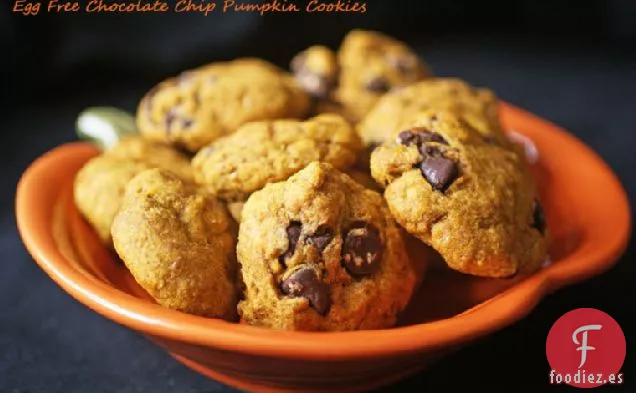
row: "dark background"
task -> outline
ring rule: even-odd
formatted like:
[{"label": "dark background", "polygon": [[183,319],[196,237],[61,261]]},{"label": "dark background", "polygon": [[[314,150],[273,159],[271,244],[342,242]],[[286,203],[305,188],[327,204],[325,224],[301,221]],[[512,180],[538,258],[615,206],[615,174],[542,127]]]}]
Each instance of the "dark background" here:
[{"label": "dark background", "polygon": [[[412,44],[438,75],[457,75],[476,85],[489,86],[503,98],[564,127],[596,150],[617,171],[634,204],[636,187],[636,2],[629,0],[597,1],[512,1],[506,2],[455,0],[421,1],[368,1],[366,14],[323,15],[302,13],[293,15],[211,14],[206,17],[193,14],[139,15],[44,15],[26,17],[10,12],[13,0],[5,0],[0,9],[1,58],[0,155],[0,264],[0,392],[228,392],[233,391],[186,369],[142,337],[95,314],[64,293],[37,267],[25,250],[16,231],[13,204],[16,183],[25,167],[40,154],[63,142],[74,140],[73,123],[78,112],[87,106],[108,105],[133,110],[144,91],[163,78],[203,63],[241,56],[259,56],[284,66],[295,52],[313,43],[323,43],[335,47],[347,30],[356,27],[379,29]],[[581,307],[596,307],[610,314],[623,326],[628,346],[624,370],[626,385],[606,390],[635,391],[634,340],[635,287],[634,242],[616,267],[604,275],[550,296],[526,319],[446,359],[392,388],[404,391],[456,391],[462,389],[535,392],[569,390],[548,385],[545,339],[553,322],[565,312]]]}]

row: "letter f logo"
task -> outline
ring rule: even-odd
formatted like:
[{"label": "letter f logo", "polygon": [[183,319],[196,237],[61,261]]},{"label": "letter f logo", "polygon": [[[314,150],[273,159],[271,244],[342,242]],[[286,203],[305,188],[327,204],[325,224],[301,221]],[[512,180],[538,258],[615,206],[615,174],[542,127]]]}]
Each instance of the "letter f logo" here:
[{"label": "letter f logo", "polygon": [[[581,352],[581,362],[578,368],[581,368],[585,364],[586,360],[586,355],[588,350],[595,350],[595,348],[587,345],[588,330],[600,330],[603,326],[599,324],[597,325],[588,325],[582,326],[575,330],[572,336],[572,339],[575,344],[580,345],[576,350]],[[580,343],[578,340],[577,335],[582,332],[582,339]]]}]

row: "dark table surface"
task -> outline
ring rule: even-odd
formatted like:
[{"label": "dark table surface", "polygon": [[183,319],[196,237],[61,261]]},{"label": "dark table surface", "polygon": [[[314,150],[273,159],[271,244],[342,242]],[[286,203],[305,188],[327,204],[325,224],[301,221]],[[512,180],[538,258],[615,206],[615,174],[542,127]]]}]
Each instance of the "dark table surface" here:
[{"label": "dark table surface", "polygon": [[[30,162],[45,151],[61,143],[74,140],[73,125],[77,112],[87,106],[110,105],[133,109],[147,85],[127,83],[98,91],[73,85],[77,93],[71,98],[60,98],[55,91],[45,91],[28,105],[17,106],[1,119],[0,129],[5,140],[0,147],[2,188],[0,192],[0,261],[0,392],[153,392],[229,392],[233,390],[190,371],[143,337],[96,314],[77,302],[59,288],[40,270],[26,251],[16,230],[13,201],[16,184],[21,173]],[[549,46],[507,41],[479,41],[457,37],[432,41],[418,48],[438,74],[460,76],[475,84],[490,86],[504,99],[529,110],[569,130],[598,152],[618,174],[634,203],[636,192],[636,57],[609,49],[572,48],[565,52]],[[623,369],[626,385],[607,389],[636,391],[630,380],[636,377],[633,359],[635,337],[634,242],[616,267],[602,276],[560,291],[548,297],[525,319],[441,361],[419,374],[391,387],[403,391],[454,391],[465,388],[531,392],[562,389],[547,385],[548,366],[545,355],[545,342],[548,331],[556,319],[566,312],[579,307],[594,307],[609,313],[621,324],[627,338],[627,359]]]}]

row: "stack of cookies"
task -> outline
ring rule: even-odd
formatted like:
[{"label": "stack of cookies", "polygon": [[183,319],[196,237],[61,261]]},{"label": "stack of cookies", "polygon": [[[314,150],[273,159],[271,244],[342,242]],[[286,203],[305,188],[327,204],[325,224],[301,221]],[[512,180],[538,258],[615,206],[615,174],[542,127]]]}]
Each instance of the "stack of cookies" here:
[{"label": "stack of cookies", "polygon": [[411,237],[438,252],[452,270],[481,277],[506,277],[538,270],[545,256],[547,236],[544,219],[534,183],[521,150],[510,142],[499,123],[496,96],[487,89],[475,88],[456,78],[437,78],[407,45],[378,32],[355,30],[349,33],[335,52],[324,46],[311,46],[290,60],[290,73],[261,59],[245,59],[216,63],[180,74],[157,85],[142,98],[136,117],[139,136],[127,137],[86,164],[77,175],[74,190],[76,205],[106,246],[114,248],[137,282],[162,306],[188,313],[276,329],[326,331],[392,328],[422,280],[426,256],[406,252],[405,237]]}]

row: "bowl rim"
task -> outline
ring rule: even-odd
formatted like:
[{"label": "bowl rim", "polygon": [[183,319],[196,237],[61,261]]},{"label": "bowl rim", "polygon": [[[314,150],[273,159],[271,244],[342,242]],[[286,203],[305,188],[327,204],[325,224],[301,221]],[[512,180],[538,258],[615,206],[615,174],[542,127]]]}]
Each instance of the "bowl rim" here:
[{"label": "bowl rim", "polygon": [[152,336],[231,351],[272,357],[339,360],[413,353],[441,348],[450,344],[468,341],[504,327],[526,316],[544,296],[557,289],[602,273],[614,265],[627,246],[631,231],[631,216],[628,198],[618,179],[600,157],[578,139],[556,126],[508,103],[502,102],[499,110],[504,124],[520,124],[544,145],[576,157],[578,164],[583,163],[595,171],[594,181],[603,184],[602,212],[595,212],[594,217],[580,222],[585,234],[575,252],[560,262],[546,267],[498,295],[454,317],[425,323],[382,330],[371,330],[348,332],[293,332],[273,330],[190,315],[167,309],[140,299],[111,287],[105,283],[90,279],[69,264],[56,245],[51,224],[53,208],[59,196],[42,198],[43,193],[61,192],[51,186],[69,175],[58,171],[72,160],[86,160],[96,154],[96,149],[87,143],[73,142],[54,148],[37,159],[27,168],[19,182],[16,197],[16,216],[19,231],[28,250],[41,268],[71,296],[100,314],[123,325]]}]

